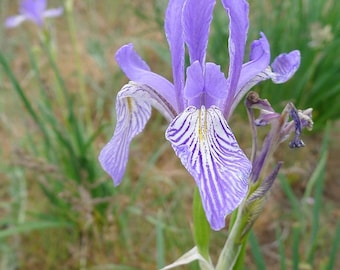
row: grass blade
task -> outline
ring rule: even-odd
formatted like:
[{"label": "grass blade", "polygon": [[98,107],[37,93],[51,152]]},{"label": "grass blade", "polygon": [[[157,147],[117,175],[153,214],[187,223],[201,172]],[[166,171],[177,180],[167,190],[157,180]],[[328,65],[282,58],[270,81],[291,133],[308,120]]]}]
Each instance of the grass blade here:
[{"label": "grass blade", "polygon": [[335,236],[331,251],[330,252],[329,261],[325,270],[331,270],[335,269],[336,258],[338,257],[338,250],[340,246],[340,221],[339,221],[336,229]]},{"label": "grass blade", "polygon": [[27,222],[17,225],[14,227],[4,230],[0,231],[0,239],[1,239],[14,235],[21,233],[29,232],[33,230],[40,230],[54,228],[66,227],[70,225],[69,223],[63,222],[43,221],[33,221],[31,222]]},{"label": "grass blade", "polygon": [[266,265],[262,254],[261,251],[261,247],[259,244],[253,231],[251,231],[249,235],[249,242],[252,254],[256,265],[257,269],[262,270],[266,269]]},{"label": "grass blade", "polygon": [[292,242],[292,270],[299,270],[299,262],[300,258],[299,251],[299,245],[301,237],[301,230],[299,225],[295,225],[293,228],[292,237],[293,237]]}]

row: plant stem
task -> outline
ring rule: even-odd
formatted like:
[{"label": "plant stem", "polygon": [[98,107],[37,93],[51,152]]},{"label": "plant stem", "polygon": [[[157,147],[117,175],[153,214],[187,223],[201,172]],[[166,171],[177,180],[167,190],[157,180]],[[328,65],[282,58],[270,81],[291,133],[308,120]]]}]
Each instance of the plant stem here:
[{"label": "plant stem", "polygon": [[233,225],[230,233],[224,246],[217,263],[216,270],[224,270],[229,269],[231,270],[235,264],[240,253],[242,247],[242,243],[238,241],[238,237],[242,231],[243,225],[242,227],[243,221],[243,212],[245,201],[243,201],[239,207],[238,210],[236,219]]}]

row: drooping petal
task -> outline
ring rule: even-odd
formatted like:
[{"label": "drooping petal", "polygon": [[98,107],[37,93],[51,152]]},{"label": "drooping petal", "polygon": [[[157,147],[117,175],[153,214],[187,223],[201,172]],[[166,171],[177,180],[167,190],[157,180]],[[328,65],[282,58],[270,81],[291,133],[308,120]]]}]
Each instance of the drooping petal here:
[{"label": "drooping petal", "polygon": [[49,9],[43,12],[43,16],[47,18],[58,17],[62,15],[64,10],[63,7],[58,7],[60,8]]},{"label": "drooping petal", "polygon": [[198,60],[202,65],[205,61],[205,58],[208,40],[209,31],[212,18],[213,9],[215,4],[215,0],[187,0],[184,9],[183,15],[184,31],[185,41],[187,45],[190,58],[190,64]]},{"label": "drooping petal", "polygon": [[295,73],[299,67],[300,65],[300,52],[297,50],[295,50],[291,52],[287,54],[287,53],[280,54],[274,61],[271,66],[272,68],[273,74],[271,77],[274,83],[283,83],[290,79]]},{"label": "drooping petal", "polygon": [[187,108],[184,112],[177,116],[169,126],[166,132],[166,137],[170,142],[176,153],[185,167],[194,178],[199,189],[207,219],[214,230],[221,230],[225,225],[225,217],[235,209],[241,202],[247,193],[248,187],[248,179],[251,169],[251,163],[240,148],[222,113],[217,107],[213,106],[206,110],[203,105],[200,110],[192,106]]},{"label": "drooping petal", "polygon": [[99,160],[104,170],[112,177],[115,186],[120,184],[126,168],[129,154],[129,148],[131,140],[141,132],[144,128],[151,115],[151,106],[149,102],[143,99],[128,97],[124,96],[125,92],[131,91],[131,87],[126,84],[118,94],[116,102],[116,106],[117,124],[112,138],[101,151],[99,156]]},{"label": "drooping petal", "polygon": [[8,17],[5,22],[5,27],[8,28],[13,28],[19,25],[27,19],[25,16],[21,15],[17,15],[9,17]]},{"label": "drooping petal", "polygon": [[225,108],[231,108],[229,102],[231,102],[235,94],[243,62],[248,29],[249,21],[248,16],[248,12],[249,8],[248,3],[244,0],[222,0],[222,3],[228,14],[229,18],[229,38],[228,43],[230,60],[228,78],[229,82],[229,86],[228,95],[226,98],[227,103]]},{"label": "drooping petal", "polygon": [[174,111],[158,94],[155,90],[146,85],[141,85],[131,82],[124,86],[118,94],[116,104],[117,124],[112,138],[106,146],[102,150],[99,156],[99,161],[106,172],[112,177],[115,185],[119,185],[123,177],[128,159],[130,141],[143,130],[151,114],[151,105],[155,107],[170,121],[174,118]]},{"label": "drooping petal", "polygon": [[179,108],[177,101],[175,89],[173,84],[163,77],[151,71],[149,67],[135,51],[132,44],[128,44],[121,47],[116,53],[116,59],[121,68],[128,78],[133,81],[137,82],[141,84],[145,84],[154,89],[178,112]]},{"label": "drooping petal", "polygon": [[182,98],[183,94],[184,82],[184,65],[185,55],[184,40],[182,20],[183,6],[186,0],[170,0],[167,9],[165,19],[165,32],[168,42],[171,54],[172,67],[173,79],[178,99],[179,109],[182,110],[184,106]]}]

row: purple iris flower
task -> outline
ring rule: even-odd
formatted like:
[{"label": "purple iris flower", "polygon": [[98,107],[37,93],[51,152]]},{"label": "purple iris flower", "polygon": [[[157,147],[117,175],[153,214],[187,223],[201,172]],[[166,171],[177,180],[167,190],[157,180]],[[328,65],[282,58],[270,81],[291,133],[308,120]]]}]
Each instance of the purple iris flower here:
[{"label": "purple iris flower", "polygon": [[60,16],[63,12],[63,7],[52,9],[46,9],[47,5],[47,0],[21,0],[19,10],[19,15],[12,16],[7,18],[4,25],[8,28],[12,28],[17,26],[23,22],[29,20],[33,22],[40,27],[43,27],[44,18],[52,17],[56,17]]},{"label": "purple iris flower", "polygon": [[[227,122],[236,106],[251,87],[259,82],[270,78],[276,83],[286,82],[295,72],[300,64],[300,55],[298,51],[280,55],[275,60],[271,69],[269,65],[270,57],[269,43],[263,33],[261,38],[252,42],[249,62],[243,64],[248,27],[248,3],[244,0],[221,0],[229,20],[229,39],[228,43],[230,62],[227,79],[221,71],[220,66],[205,60],[209,33],[215,0],[170,0],[167,8],[165,22],[165,31],[171,54],[173,77],[173,82],[151,71],[149,67],[135,51],[132,44],[124,45],[116,52],[116,59],[122,70],[131,81],[122,88],[117,95],[116,106],[117,124],[112,138],[100,153],[99,160],[103,168],[113,179],[115,185],[119,185],[122,180],[128,159],[130,141],[143,130],[151,114],[151,106],[160,111],[169,122],[165,135],[182,163],[194,179],[198,187],[207,219],[214,230],[221,230],[225,225],[225,217],[235,209],[248,194],[248,179],[252,169],[252,164],[239,146]],[[185,46],[191,59],[189,66],[185,68]]]}]

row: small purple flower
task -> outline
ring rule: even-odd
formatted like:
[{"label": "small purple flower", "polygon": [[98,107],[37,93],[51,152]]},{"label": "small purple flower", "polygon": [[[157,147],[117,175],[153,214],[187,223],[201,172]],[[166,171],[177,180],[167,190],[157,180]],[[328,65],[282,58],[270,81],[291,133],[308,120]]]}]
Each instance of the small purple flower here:
[{"label": "small purple flower", "polygon": [[17,26],[23,22],[29,20],[33,22],[40,27],[43,27],[44,18],[53,17],[57,17],[63,14],[63,7],[52,9],[46,9],[47,4],[47,0],[21,0],[19,10],[19,15],[12,16],[7,18],[4,25],[8,28],[12,28]]},{"label": "small purple flower", "polygon": [[[239,146],[227,122],[236,106],[251,87],[259,82],[270,78],[276,83],[283,83],[295,73],[300,63],[300,55],[298,51],[280,55],[275,59],[273,68],[269,67],[270,55],[269,44],[264,34],[261,33],[261,38],[252,42],[251,47],[250,60],[243,65],[248,27],[248,3],[244,0],[221,0],[229,20],[229,40],[228,44],[230,60],[228,79],[221,71],[220,66],[206,61],[206,51],[215,0],[169,0],[165,21],[165,33],[170,47],[173,76],[173,83],[161,76],[151,71],[149,67],[134,50],[131,43],[122,47],[116,52],[116,60],[131,82],[123,87],[118,94],[116,104],[117,123],[112,139],[102,150],[99,157],[100,162],[105,171],[112,177],[115,185],[119,185],[122,180],[128,159],[130,141],[143,130],[150,117],[152,106],[159,110],[170,123],[165,135],[184,166],[193,177],[199,189],[206,216],[213,230],[221,230],[225,225],[225,217],[235,209],[248,194],[248,179],[252,169],[251,163]],[[185,68],[185,45],[189,54],[190,64]]]}]

